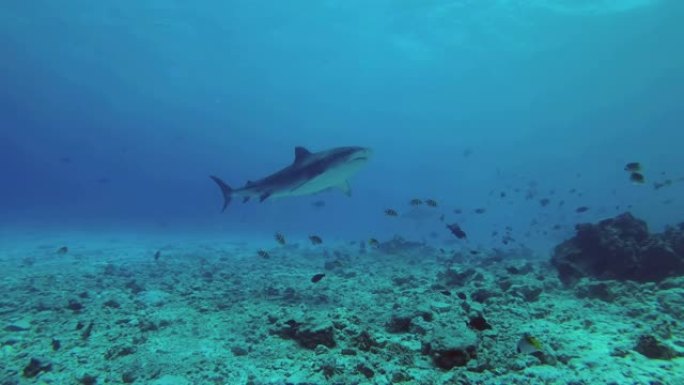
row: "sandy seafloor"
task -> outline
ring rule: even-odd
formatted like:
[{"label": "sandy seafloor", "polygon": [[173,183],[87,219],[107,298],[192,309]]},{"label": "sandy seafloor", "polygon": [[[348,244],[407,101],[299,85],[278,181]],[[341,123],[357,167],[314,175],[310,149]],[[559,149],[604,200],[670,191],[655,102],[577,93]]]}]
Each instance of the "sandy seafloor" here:
[{"label": "sandy seafloor", "polygon": [[[633,350],[640,336],[651,335],[676,352],[684,352],[684,279],[670,279],[659,284],[611,283],[597,294],[592,294],[587,281],[572,289],[563,288],[551,267],[541,259],[531,262],[516,256],[500,259],[481,255],[457,257],[420,247],[388,254],[372,248],[361,254],[358,244],[325,242],[315,247],[305,239],[291,239],[286,247],[277,245],[270,236],[245,242],[219,237],[185,237],[73,233],[3,237],[0,252],[0,384],[256,384],[559,384],[684,385],[684,357],[651,359]],[[424,352],[425,342],[458,344],[470,340],[477,346],[477,355],[464,366],[443,371]],[[332,330],[336,346],[307,348],[274,332],[285,328],[290,320],[313,330]],[[542,344],[546,359],[515,353],[516,343],[525,331],[534,334]],[[480,312],[493,328],[479,332],[466,327],[466,320]],[[388,325],[393,316],[410,318],[408,330],[390,332]],[[39,369],[27,378],[23,372],[32,359],[38,359]],[[327,274],[318,284],[309,280],[316,272]],[[256,256],[260,247],[271,253],[268,259]],[[64,256],[55,252],[62,245],[70,248]]]}]

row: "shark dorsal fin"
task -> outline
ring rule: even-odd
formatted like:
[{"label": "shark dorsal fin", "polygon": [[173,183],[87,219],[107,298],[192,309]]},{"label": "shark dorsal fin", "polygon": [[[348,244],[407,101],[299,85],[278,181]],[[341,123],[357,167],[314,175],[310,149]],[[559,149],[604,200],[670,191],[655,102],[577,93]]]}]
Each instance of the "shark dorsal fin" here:
[{"label": "shark dorsal fin", "polygon": [[301,161],[305,159],[311,155],[311,152],[305,148],[301,146],[297,146],[296,148],[295,146],[295,158],[294,162],[296,163]]}]

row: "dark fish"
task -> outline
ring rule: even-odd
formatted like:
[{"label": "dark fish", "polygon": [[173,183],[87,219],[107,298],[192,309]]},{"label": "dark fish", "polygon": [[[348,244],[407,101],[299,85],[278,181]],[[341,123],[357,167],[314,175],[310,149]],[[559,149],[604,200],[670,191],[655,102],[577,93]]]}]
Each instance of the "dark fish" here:
[{"label": "dark fish", "polygon": [[484,208],[478,208],[473,211],[477,214],[482,214],[486,212],[486,209]]},{"label": "dark fish", "polygon": [[379,246],[379,242],[378,240],[374,238],[370,238],[368,241],[368,244],[372,247],[377,247]]},{"label": "dark fish", "polygon": [[322,243],[323,242],[321,238],[322,237],[320,237],[316,235],[311,235],[310,234],[309,239],[313,245],[317,245]]},{"label": "dark fish", "polygon": [[635,183],[643,184],[645,182],[645,178],[644,175],[638,172],[632,172],[630,175],[630,181],[631,181]]},{"label": "dark fish", "polygon": [[265,259],[269,259],[270,257],[270,255],[267,251],[263,250],[258,250],[257,255]]},{"label": "dark fish", "polygon": [[455,209],[452,211],[456,214],[461,214],[462,212],[462,210],[460,209]]},{"label": "dark fish", "polygon": [[462,230],[458,224],[454,223],[455,224],[450,224],[446,226],[454,236],[455,236],[459,239],[462,239],[466,238],[466,233]]},{"label": "dark fish", "polygon": [[470,254],[472,255],[476,255],[480,253],[479,252],[478,250],[470,250]]},{"label": "dark fish", "polygon": [[433,199],[426,199],[425,202],[427,206],[432,207],[437,207],[438,205],[437,201],[436,201]]},{"label": "dark fish", "polygon": [[67,246],[62,246],[64,247],[61,247],[57,250],[57,254],[60,255],[64,255],[68,253],[68,251],[69,251]]},{"label": "dark fish", "polygon": [[445,216],[443,213],[441,216],[440,214],[439,220],[442,222],[444,222]]},{"label": "dark fish", "polygon": [[585,206],[581,206],[575,209],[577,210],[575,210],[577,213],[581,213],[585,212],[589,210],[589,208]]},{"label": "dark fish", "polygon": [[160,250],[159,250],[155,252],[154,256],[154,260],[157,261],[158,261],[161,256],[161,254]]},{"label": "dark fish", "polygon": [[443,290],[441,291],[440,292],[440,293],[446,296],[451,296],[451,292],[447,290]]},{"label": "dark fish", "polygon": [[641,166],[639,162],[630,162],[625,165],[624,170],[630,172],[640,172],[641,170]]},{"label": "dark fish", "polygon": [[505,198],[506,196],[506,192],[500,192],[500,198]]},{"label": "dark fish", "polygon": [[326,205],[325,201],[321,200],[320,200],[313,202],[311,205],[316,208],[321,208],[325,206]]},{"label": "dark fish", "polygon": [[460,292],[458,293],[457,294],[458,298],[462,300],[466,300],[466,298],[467,298],[465,293],[461,292]]},{"label": "dark fish", "polygon": [[324,276],[325,278],[325,274],[321,273],[315,275],[311,278],[311,282],[314,283],[316,283],[320,281]]},{"label": "dark fish", "polygon": [[284,235],[278,232],[277,232],[274,237],[279,244],[284,245],[286,242]]},{"label": "dark fish", "polygon": [[391,216],[394,217],[398,216],[398,214],[396,210],[389,208],[390,209],[386,209],[384,212],[387,216]]},{"label": "dark fish", "polygon": [[547,206],[550,202],[550,199],[546,198],[541,198],[539,202],[542,207],[543,207]]},{"label": "dark fish", "polygon": [[413,206],[418,206],[423,204],[423,201],[421,199],[415,198],[408,203]]},{"label": "dark fish", "polygon": [[470,320],[466,323],[469,328],[479,331],[483,331],[488,329],[492,329],[491,325],[490,325],[482,315],[478,315],[478,316],[470,318]]}]

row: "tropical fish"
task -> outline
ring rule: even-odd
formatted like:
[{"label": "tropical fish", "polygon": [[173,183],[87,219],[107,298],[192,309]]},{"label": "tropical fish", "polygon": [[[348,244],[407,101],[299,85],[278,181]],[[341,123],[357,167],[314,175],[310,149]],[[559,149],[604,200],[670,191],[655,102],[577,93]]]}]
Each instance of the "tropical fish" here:
[{"label": "tropical fish", "polygon": [[455,236],[459,239],[463,239],[466,238],[466,233],[462,230],[458,224],[454,223],[446,226],[454,236]]},{"label": "tropical fish", "polygon": [[316,235],[312,235],[308,237],[310,238],[309,239],[313,245],[317,245],[322,243],[323,242],[321,238],[322,237],[320,237]]},{"label": "tropical fish", "polygon": [[413,206],[418,206],[423,204],[423,201],[421,199],[415,198],[408,203]]},{"label": "tropical fish", "polygon": [[67,246],[62,246],[57,250],[57,254],[59,255],[63,255],[67,254],[69,250]]},{"label": "tropical fish", "polygon": [[466,323],[467,326],[474,330],[481,331],[483,331],[488,329],[492,329],[492,327],[481,314],[476,316],[472,317]]},{"label": "tropical fish", "polygon": [[284,245],[286,244],[286,241],[284,235],[278,232],[274,236],[276,240],[279,244]]},{"label": "tropical fish", "polygon": [[317,274],[316,274],[311,278],[311,282],[314,283],[316,283],[320,281],[321,279],[325,277],[325,274],[321,273]]},{"label": "tropical fish", "polygon": [[521,338],[518,343],[516,349],[517,353],[522,354],[532,354],[542,352],[542,348],[541,344],[537,338],[527,333],[525,333]]},{"label": "tropical fish", "polygon": [[635,183],[643,184],[645,182],[645,178],[644,175],[638,172],[632,172],[630,175],[630,181],[631,181]]},{"label": "tropical fish", "polygon": [[437,207],[438,205],[437,201],[433,199],[426,199],[425,202],[427,206],[432,207]]},{"label": "tropical fish", "polygon": [[368,244],[372,247],[377,247],[379,246],[379,242],[378,240],[374,238],[370,238],[368,241]]},{"label": "tropical fish", "polygon": [[624,170],[630,172],[640,172],[641,170],[641,166],[639,162],[630,162],[625,165]]},{"label": "tropical fish", "polygon": [[388,216],[390,216],[394,217],[398,216],[398,212],[396,210],[389,208],[384,211],[384,213]]},{"label": "tropical fish", "polygon": [[270,255],[267,251],[263,250],[258,250],[257,255],[265,259],[269,259],[270,257]]},{"label": "tropical fish", "polygon": [[358,172],[368,160],[373,152],[369,149],[362,147],[339,147],[324,151],[313,153],[303,147],[296,147],[294,163],[264,178],[254,181],[248,181],[244,187],[236,189],[232,188],[219,178],[215,176],[210,176],[220,188],[224,198],[223,211],[227,208],[233,197],[242,197],[244,203],[257,196],[260,202],[270,198],[309,195],[335,188],[339,188],[347,194],[352,194],[348,179]]}]

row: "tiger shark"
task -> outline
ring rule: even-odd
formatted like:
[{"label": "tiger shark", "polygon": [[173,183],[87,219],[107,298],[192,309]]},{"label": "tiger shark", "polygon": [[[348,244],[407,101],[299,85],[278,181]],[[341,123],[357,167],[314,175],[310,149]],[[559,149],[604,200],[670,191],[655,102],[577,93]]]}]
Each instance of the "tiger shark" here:
[{"label": "tiger shark", "polygon": [[318,152],[312,152],[303,147],[299,146],[294,149],[295,157],[293,163],[286,167],[270,175],[255,181],[248,181],[244,187],[235,189],[231,187],[218,177],[213,175],[209,177],[216,182],[222,191],[224,202],[222,212],[226,209],[233,197],[242,197],[243,203],[248,201],[253,197],[258,198],[260,202],[270,198],[309,195],[332,189],[338,188],[348,195],[352,194],[348,179],[358,172],[368,160],[373,152],[369,149],[362,147],[340,147]]}]

